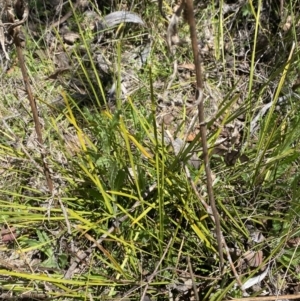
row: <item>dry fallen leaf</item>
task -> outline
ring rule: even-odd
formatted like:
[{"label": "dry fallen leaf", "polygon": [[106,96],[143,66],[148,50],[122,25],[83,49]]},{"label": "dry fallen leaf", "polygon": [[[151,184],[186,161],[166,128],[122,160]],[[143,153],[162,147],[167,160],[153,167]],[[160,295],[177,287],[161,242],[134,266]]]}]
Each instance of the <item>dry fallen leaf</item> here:
[{"label": "dry fallen leaf", "polygon": [[16,229],[13,227],[11,227],[7,229],[6,228],[2,228],[1,231],[1,239],[3,243],[8,243],[13,242],[16,238]]},{"label": "dry fallen leaf", "polygon": [[178,65],[178,69],[180,70],[184,69],[192,71],[196,70],[195,69],[195,65],[191,63],[185,63]]},{"label": "dry fallen leaf", "polygon": [[77,33],[71,32],[67,32],[69,33],[65,33],[63,36],[64,41],[67,43],[72,45],[73,44],[80,38],[80,35]]},{"label": "dry fallen leaf", "polygon": [[257,242],[255,243],[260,243],[265,240],[265,238],[263,234],[259,231],[254,231],[252,232],[251,232],[250,236],[252,241]]},{"label": "dry fallen leaf", "polygon": [[300,242],[300,237],[294,237],[296,238],[292,238],[287,241],[287,245],[290,247],[295,247],[299,246]]},{"label": "dry fallen leaf", "polygon": [[188,278],[190,279],[179,279],[184,281],[182,282],[184,283],[178,283],[174,286],[176,286],[175,289],[178,290],[178,291],[183,293],[188,291],[192,289],[192,279]]},{"label": "dry fallen leaf", "polygon": [[238,267],[242,267],[245,264],[250,267],[257,267],[261,265],[263,261],[263,253],[260,249],[259,251],[249,251],[245,252],[239,260],[238,263]]},{"label": "dry fallen leaf", "polygon": [[196,137],[197,136],[195,132],[193,132],[189,134],[186,139],[186,142],[190,142],[194,141],[194,140]]},{"label": "dry fallen leaf", "polygon": [[288,31],[291,27],[293,21],[292,16],[288,16],[285,23],[282,27],[283,31]]}]

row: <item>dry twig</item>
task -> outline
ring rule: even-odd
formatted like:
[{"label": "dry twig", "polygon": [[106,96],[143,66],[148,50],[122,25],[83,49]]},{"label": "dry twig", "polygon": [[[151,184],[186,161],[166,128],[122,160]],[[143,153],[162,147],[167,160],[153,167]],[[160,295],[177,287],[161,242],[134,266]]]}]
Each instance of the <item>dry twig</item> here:
[{"label": "dry twig", "polygon": [[191,262],[189,255],[188,257],[188,264],[189,272],[191,277],[193,289],[194,290],[195,298],[196,301],[200,301],[199,296],[197,289],[196,283],[195,282],[194,275]]}]

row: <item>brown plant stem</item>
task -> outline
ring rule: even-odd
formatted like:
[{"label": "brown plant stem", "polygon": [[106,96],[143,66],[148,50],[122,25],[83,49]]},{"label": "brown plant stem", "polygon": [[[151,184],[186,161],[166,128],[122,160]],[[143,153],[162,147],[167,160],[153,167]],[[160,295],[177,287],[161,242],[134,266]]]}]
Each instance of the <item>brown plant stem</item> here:
[{"label": "brown plant stem", "polygon": [[199,53],[197,39],[196,26],[193,9],[193,4],[192,0],[186,0],[185,12],[185,16],[190,27],[190,33],[196,73],[196,105],[198,105],[198,112],[200,127],[201,138],[203,151],[203,155],[205,170],[207,181],[207,188],[208,196],[213,215],[215,219],[216,234],[218,246],[218,250],[220,261],[220,265],[221,275],[223,272],[224,265],[222,237],[220,222],[220,219],[218,211],[216,207],[214,195],[212,185],[212,179],[209,159],[207,141],[207,128],[205,120],[204,112],[203,93],[204,86],[201,68],[200,54]]},{"label": "brown plant stem", "polygon": [[197,287],[195,280],[193,271],[191,262],[190,257],[189,255],[187,259],[188,261],[188,267],[190,275],[192,282],[193,289],[194,291],[195,301],[200,301],[198,292]]},{"label": "brown plant stem", "polygon": [[[25,64],[24,56],[22,50],[20,39],[18,35],[19,33],[19,27],[15,27],[13,31],[13,35],[14,43],[16,47],[17,55],[19,62],[26,90],[30,104],[36,131],[37,137],[38,142],[41,147],[43,147],[43,143],[41,126],[39,121],[37,107],[35,100],[33,96],[29,80]],[[53,184],[50,173],[48,165],[46,162],[46,157],[43,151],[41,153],[43,168],[47,183],[48,188],[51,194],[53,192]]]}]

